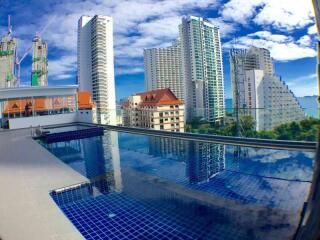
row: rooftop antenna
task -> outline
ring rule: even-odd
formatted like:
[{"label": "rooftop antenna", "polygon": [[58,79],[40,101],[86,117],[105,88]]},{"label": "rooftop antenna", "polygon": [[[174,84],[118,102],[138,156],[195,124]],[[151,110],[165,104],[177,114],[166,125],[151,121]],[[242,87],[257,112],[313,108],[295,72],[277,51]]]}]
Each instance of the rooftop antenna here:
[{"label": "rooftop antenna", "polygon": [[11,18],[10,14],[9,16],[8,14],[8,36],[11,36],[12,34]]},{"label": "rooftop antenna", "polygon": [[239,75],[240,73],[238,63],[239,65],[239,60],[238,51],[236,47],[237,45],[237,40],[235,36],[233,40],[233,45],[231,49],[230,55],[233,67],[234,81],[234,83],[235,99],[233,99],[234,103],[234,110],[236,121],[236,136],[241,137],[240,115],[240,96]]}]

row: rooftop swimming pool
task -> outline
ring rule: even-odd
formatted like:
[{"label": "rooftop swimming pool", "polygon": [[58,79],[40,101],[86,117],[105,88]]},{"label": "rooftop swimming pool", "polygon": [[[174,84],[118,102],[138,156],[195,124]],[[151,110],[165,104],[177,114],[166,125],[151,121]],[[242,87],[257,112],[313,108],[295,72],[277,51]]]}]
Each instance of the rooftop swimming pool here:
[{"label": "rooftop swimming pool", "polygon": [[302,210],[310,188],[313,169],[314,152],[254,148],[192,141],[111,131],[105,131],[103,136],[99,136],[52,143],[42,143],[44,147],[72,168],[88,178],[89,182],[54,190],[50,194],[55,202],[86,239],[288,239],[293,236],[298,226]]}]

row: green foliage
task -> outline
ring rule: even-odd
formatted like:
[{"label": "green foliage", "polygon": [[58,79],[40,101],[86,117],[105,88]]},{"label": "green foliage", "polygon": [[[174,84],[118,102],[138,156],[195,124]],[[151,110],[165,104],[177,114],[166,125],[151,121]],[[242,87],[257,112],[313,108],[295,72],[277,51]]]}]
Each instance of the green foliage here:
[{"label": "green foliage", "polygon": [[316,141],[316,135],[318,130],[320,126],[320,120],[312,118],[307,118],[309,119],[305,119],[298,123],[294,122],[283,124],[279,126],[274,129],[274,133],[276,134],[276,139],[284,140],[288,140],[309,141]]},{"label": "green foliage", "polygon": [[[255,129],[255,123],[252,117],[248,115],[245,115],[240,117],[241,125],[241,132],[244,137],[254,137],[268,139],[288,140],[307,141],[316,141],[316,135],[320,126],[320,120],[312,118],[305,119],[299,122],[293,122],[287,123],[277,126],[274,130],[270,131],[261,131],[257,132]],[[199,118],[191,122],[186,125],[186,131],[189,132],[205,134],[223,135],[226,136],[237,136],[236,125],[234,120],[227,124],[217,125],[202,120]]]},{"label": "green foliage", "polygon": [[261,132],[257,132],[257,136],[258,138],[267,139],[276,139],[277,135],[273,132],[275,131],[259,131]]}]

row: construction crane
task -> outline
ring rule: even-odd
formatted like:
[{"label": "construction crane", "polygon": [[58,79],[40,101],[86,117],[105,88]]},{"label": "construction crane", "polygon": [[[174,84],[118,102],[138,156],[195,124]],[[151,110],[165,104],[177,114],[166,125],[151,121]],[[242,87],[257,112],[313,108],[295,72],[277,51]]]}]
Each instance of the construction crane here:
[{"label": "construction crane", "polygon": [[[21,63],[28,55],[32,48],[32,44],[24,53],[20,59],[17,53],[16,56],[15,63],[17,71],[17,84],[18,88],[20,86],[21,72]],[[41,31],[36,33],[36,35],[40,37],[42,33],[46,30],[55,18],[56,16],[54,15],[47,23],[42,29]],[[12,33],[12,28],[10,22],[10,17],[9,15],[8,26],[9,32]]]},{"label": "construction crane", "polygon": [[240,115],[241,117],[241,109],[245,106],[240,105],[244,103],[241,99],[244,95],[244,77],[245,79],[244,72],[245,64],[247,56],[247,52],[246,50],[238,49],[235,47],[237,46],[236,37],[234,40],[234,44],[231,50],[230,51],[230,56],[233,68],[234,88],[234,95],[235,99],[233,99],[234,103],[234,113],[236,120],[236,136],[241,137],[242,137],[241,120]]}]

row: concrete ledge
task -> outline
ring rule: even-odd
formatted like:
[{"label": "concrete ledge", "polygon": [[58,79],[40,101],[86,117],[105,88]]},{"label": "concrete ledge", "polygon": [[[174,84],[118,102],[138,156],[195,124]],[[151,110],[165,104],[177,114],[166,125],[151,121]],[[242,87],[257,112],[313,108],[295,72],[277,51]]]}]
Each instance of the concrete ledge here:
[{"label": "concrete ledge", "polygon": [[52,240],[62,239],[67,240],[83,239],[83,237],[62,212],[50,196],[49,192],[54,189],[82,182],[89,180],[66,165],[30,137],[30,129],[23,130],[5,131],[0,133],[0,186],[1,190],[0,199],[0,237],[4,240],[23,240],[28,239],[37,240],[41,240],[45,239]]}]

